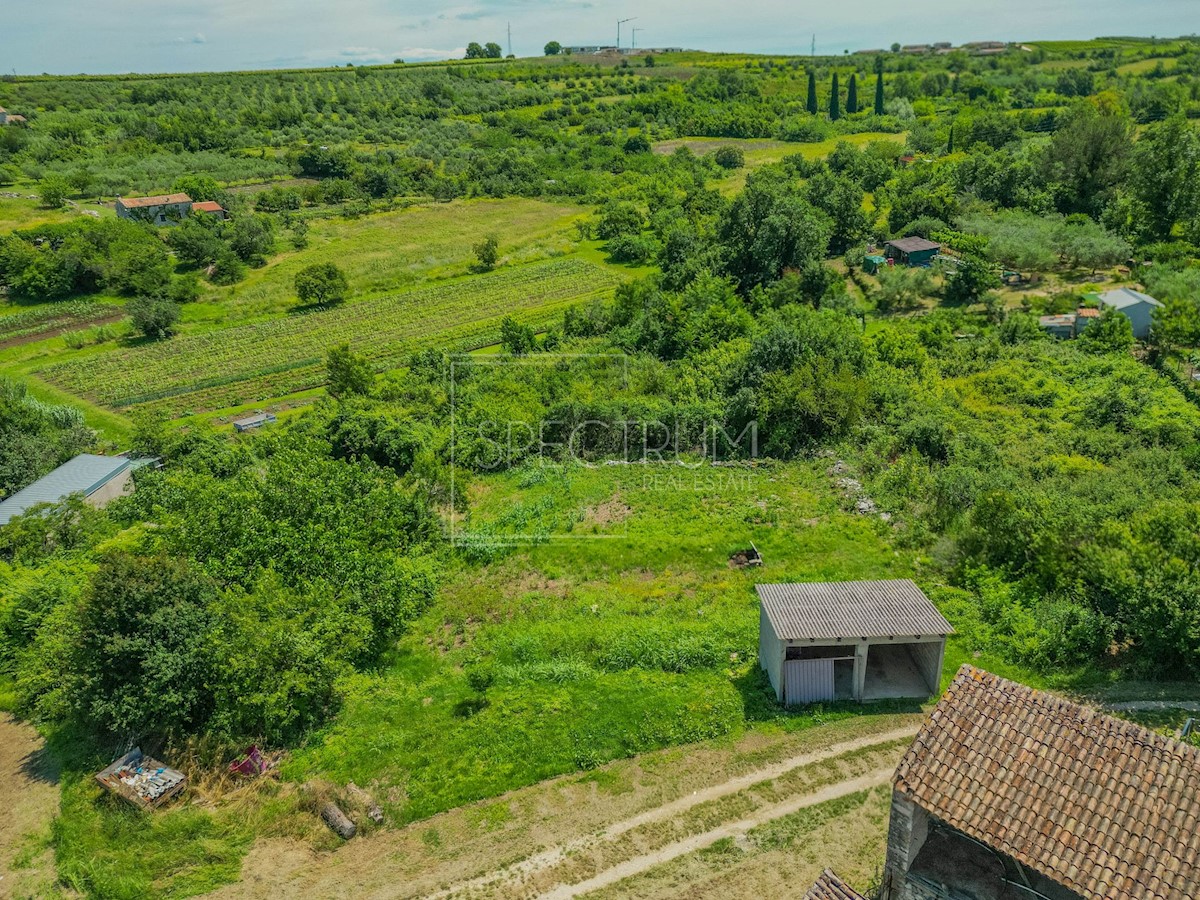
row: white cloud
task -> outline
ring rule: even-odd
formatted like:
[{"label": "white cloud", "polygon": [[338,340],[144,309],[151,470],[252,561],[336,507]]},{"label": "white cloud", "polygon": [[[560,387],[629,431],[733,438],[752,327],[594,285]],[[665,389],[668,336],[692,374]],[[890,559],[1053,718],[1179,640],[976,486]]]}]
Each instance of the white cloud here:
[{"label": "white cloud", "polygon": [[419,47],[409,47],[401,49],[396,53],[394,58],[398,58],[408,61],[429,61],[462,58],[465,54],[465,46],[451,49],[439,49]]}]

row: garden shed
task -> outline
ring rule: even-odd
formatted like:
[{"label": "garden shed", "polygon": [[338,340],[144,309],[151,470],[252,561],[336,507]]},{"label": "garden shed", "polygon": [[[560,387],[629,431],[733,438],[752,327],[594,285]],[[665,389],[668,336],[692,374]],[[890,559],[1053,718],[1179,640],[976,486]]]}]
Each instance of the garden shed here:
[{"label": "garden shed", "polygon": [[885,256],[903,265],[917,267],[929,267],[940,251],[941,244],[918,236],[911,236],[889,241],[885,245]]},{"label": "garden shed", "polygon": [[895,698],[924,698],[938,692],[947,636],[954,630],[915,583],[907,579],[828,583],[763,584],[756,587],[760,601],[760,661],[781,703],[792,705],[845,700],[865,701]]},{"label": "garden shed", "polygon": [[1088,294],[1088,298],[1096,301],[1100,305],[1119,312],[1130,320],[1134,336],[1140,340],[1148,336],[1152,328],[1154,311],[1164,305],[1155,298],[1132,288],[1125,287],[1096,294]]},{"label": "garden shed", "polygon": [[60,466],[47,475],[0,502],[0,526],[6,525],[14,518],[41,504],[57,504],[74,494],[81,494],[90,506],[102,508],[114,499],[132,491],[132,471],[154,461],[149,459],[132,459],[120,456],[108,457],[91,454],[81,454]]}]

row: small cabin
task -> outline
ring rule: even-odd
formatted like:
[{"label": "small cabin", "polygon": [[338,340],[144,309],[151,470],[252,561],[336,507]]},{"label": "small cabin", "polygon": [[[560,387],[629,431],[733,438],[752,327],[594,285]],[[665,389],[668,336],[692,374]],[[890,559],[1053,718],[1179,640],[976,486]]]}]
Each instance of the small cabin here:
[{"label": "small cabin", "polygon": [[205,213],[216,217],[221,220],[227,220],[229,217],[228,213],[220,204],[215,201],[200,201],[193,203],[191,209],[193,213]]},{"label": "small cabin", "polygon": [[864,701],[900,698],[927,698],[939,690],[946,638],[955,630],[911,579],[828,583],[760,584],[756,588],[760,601],[760,661],[780,702],[787,706],[842,700]]},{"label": "small cabin", "polygon": [[884,255],[899,264],[914,267],[926,267],[930,266],[940,251],[941,244],[918,236],[911,236],[890,241],[885,244]]},{"label": "small cabin", "polygon": [[1163,305],[1160,301],[1151,296],[1131,288],[1126,287],[1090,295],[1089,299],[1096,301],[1100,306],[1112,309],[1120,313],[1130,320],[1134,336],[1140,340],[1145,339],[1152,329],[1154,312]]},{"label": "small cabin", "polygon": [[115,499],[133,491],[132,475],[134,470],[155,461],[148,458],[137,459],[81,454],[60,466],[47,475],[0,502],[0,526],[6,525],[13,519],[42,504],[58,504],[75,494],[82,495],[89,507],[102,508]]},{"label": "small cabin", "polygon": [[255,415],[234,421],[233,425],[236,432],[245,432],[257,429],[276,422],[278,417],[271,413],[259,413]]}]

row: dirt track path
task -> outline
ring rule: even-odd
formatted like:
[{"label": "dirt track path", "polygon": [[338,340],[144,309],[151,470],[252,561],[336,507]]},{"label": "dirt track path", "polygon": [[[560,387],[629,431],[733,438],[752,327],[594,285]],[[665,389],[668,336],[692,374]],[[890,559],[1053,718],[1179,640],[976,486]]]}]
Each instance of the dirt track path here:
[{"label": "dirt track path", "polygon": [[731,838],[743,835],[754,828],[803,809],[888,783],[895,771],[892,765],[859,777],[828,786],[810,794],[801,795],[780,803],[765,807],[749,817],[670,844],[650,853],[628,859],[585,881],[570,885],[564,885],[540,895],[541,900],[568,900],[617,883],[625,879],[683,855],[703,849],[724,838]]},{"label": "dirt track path", "polygon": [[[59,807],[58,771],[45,752],[41,738],[33,728],[15,721],[6,714],[0,713],[0,809],[3,813],[0,817],[0,897],[39,895],[53,884],[55,877],[53,858],[49,850],[30,845],[25,838],[45,835]],[[12,868],[17,857],[24,857],[21,868]]]},{"label": "dirt track path", "polygon": [[[536,872],[553,867],[574,853],[617,838],[642,826],[675,818],[693,807],[729,796],[761,783],[772,781],[794,770],[873,746],[915,736],[917,728],[912,726],[833,745],[819,752],[801,754],[700,790],[606,827],[600,833],[565,842],[501,870],[458,883],[430,896],[431,900],[438,900],[524,880]],[[870,784],[859,785],[857,779],[826,788],[814,794],[801,796],[765,809],[751,817],[661,848],[653,853],[628,861],[589,880],[587,890],[592,890],[688,852],[708,845],[723,837],[732,836],[771,819],[786,815],[799,809],[883,783],[893,769],[886,769],[882,780],[872,780]],[[552,892],[546,896],[556,897],[577,896],[572,887],[564,886],[561,890],[569,893]],[[610,879],[608,874],[619,870],[622,874]]]},{"label": "dirt track path", "polygon": [[[794,733],[751,732],[732,745],[715,744],[665,749],[615,762],[596,771],[567,774],[484,801],[460,807],[407,826],[365,834],[331,852],[318,850],[305,840],[280,836],[257,840],[243,863],[240,880],[207,896],[235,900],[282,900],[286,898],[481,898],[523,900],[561,890],[566,897],[595,884],[608,884],[676,857],[685,865],[691,847],[704,847],[728,834],[741,835],[761,821],[882,784],[922,721],[923,715],[906,713],[848,720]],[[820,861],[852,867],[850,841],[829,841]],[[876,842],[879,821],[857,814],[859,844]],[[807,873],[818,861],[793,859],[784,868]],[[728,899],[739,892],[724,885],[717,894]],[[748,882],[741,886],[758,896]]]}]

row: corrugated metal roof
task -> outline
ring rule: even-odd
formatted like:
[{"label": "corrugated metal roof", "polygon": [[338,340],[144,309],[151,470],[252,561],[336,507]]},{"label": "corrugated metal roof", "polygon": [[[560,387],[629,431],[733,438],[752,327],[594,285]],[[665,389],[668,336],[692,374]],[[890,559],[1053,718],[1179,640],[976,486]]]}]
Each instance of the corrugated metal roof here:
[{"label": "corrugated metal roof", "polygon": [[950,634],[955,631],[913,581],[896,580],[820,583],[764,584],[755,586],[763,609],[778,639],[789,640],[888,637]]},{"label": "corrugated metal roof", "polygon": [[910,236],[893,240],[886,242],[885,246],[890,246],[905,253],[909,253],[940,249],[940,244],[919,236]]},{"label": "corrugated metal roof", "polygon": [[32,507],[42,503],[56,503],[75,493],[92,494],[131,466],[132,460],[121,457],[107,457],[83,453],[69,461],[42,478],[0,503],[0,526],[6,525],[10,520],[22,514]]},{"label": "corrugated metal roof", "polygon": [[1119,310],[1144,303],[1157,307],[1163,306],[1161,302],[1151,296],[1130,288],[1121,288],[1104,292],[1096,295],[1099,301],[1105,305]]},{"label": "corrugated metal roof", "polygon": [[1194,900],[1200,879],[1200,750],[1126,722],[964,664],[896,769],[894,788],[946,823],[1090,900]]}]

